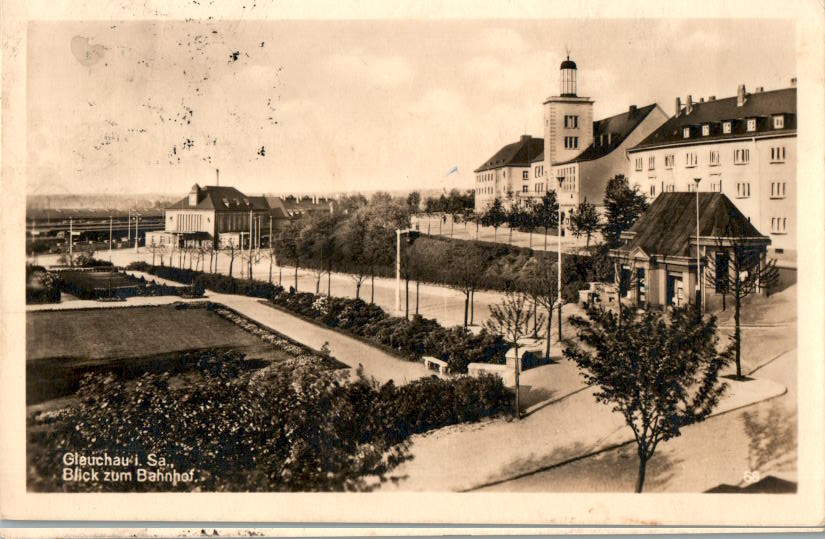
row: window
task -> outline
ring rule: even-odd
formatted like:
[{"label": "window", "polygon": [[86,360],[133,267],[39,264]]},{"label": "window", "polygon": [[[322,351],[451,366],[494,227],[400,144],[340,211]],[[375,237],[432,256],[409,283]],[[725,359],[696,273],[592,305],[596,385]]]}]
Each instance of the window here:
[{"label": "window", "polygon": [[655,185],[650,185],[650,197],[655,197],[656,195],[656,190]]},{"label": "window", "polygon": [[786,182],[771,182],[771,193],[770,197],[773,199],[778,199],[785,198],[786,194]]},{"label": "window", "polygon": [[672,154],[667,154],[669,155],[665,155],[664,159],[665,163],[665,168],[668,169],[672,169],[674,165],[674,157],[676,157]]},{"label": "window", "polygon": [[747,119],[747,132],[751,132],[756,130],[756,119],[754,118],[749,118],[751,119]]},{"label": "window", "polygon": [[771,234],[785,234],[787,230],[787,217],[771,217]]},{"label": "window", "polygon": [[522,175],[522,179],[525,180],[529,180],[529,171],[523,171]]},{"label": "window", "polygon": [[782,162],[785,160],[786,152],[786,148],[783,146],[779,146],[775,147],[771,147],[771,162]]},{"label": "window", "polygon": [[650,170],[654,170],[655,168],[655,158],[654,156],[650,156],[648,159],[648,169]]},{"label": "window", "polygon": [[578,116],[574,115],[565,115],[564,118],[564,127],[567,128],[577,128],[578,126]]},{"label": "window", "polygon": [[522,188],[522,192],[524,193],[528,193],[528,190],[529,186],[527,185],[523,185]]},{"label": "window", "polygon": [[675,192],[675,184],[668,184],[664,186],[664,191],[667,192]]},{"label": "window", "polygon": [[737,185],[737,198],[750,198],[750,182],[738,182]]},{"label": "window", "polygon": [[578,147],[578,137],[570,136],[566,136],[565,139],[565,149],[577,149]]},{"label": "window", "polygon": [[732,131],[732,122],[728,121],[727,121],[723,123],[723,133],[726,134],[730,134]]},{"label": "window", "polygon": [[635,168],[638,172],[639,171],[643,170],[643,158],[639,157],[640,158],[636,158],[635,163]]},{"label": "window", "polygon": [[734,164],[747,164],[749,161],[749,149],[734,149]]},{"label": "window", "polygon": [[709,165],[712,166],[718,166],[720,163],[719,151],[717,150],[710,150],[709,153]]},{"label": "window", "polygon": [[773,125],[774,129],[780,129],[784,128],[784,116],[780,115],[777,115],[773,117]]},{"label": "window", "polygon": [[693,167],[697,166],[698,162],[698,156],[696,152],[686,152],[685,157],[685,167]]},{"label": "window", "polygon": [[690,129],[689,127],[685,127],[684,129],[683,127],[683,138],[689,138],[690,134]]},{"label": "window", "polygon": [[710,128],[709,124],[704,124],[702,127],[702,136],[708,136],[710,133]]}]

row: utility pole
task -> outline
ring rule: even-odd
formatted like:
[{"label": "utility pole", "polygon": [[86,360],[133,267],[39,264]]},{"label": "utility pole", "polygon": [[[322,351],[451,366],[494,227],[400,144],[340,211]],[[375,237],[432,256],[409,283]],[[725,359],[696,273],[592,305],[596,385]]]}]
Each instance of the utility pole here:
[{"label": "utility pole", "polygon": [[[561,275],[562,267],[562,257],[561,236],[562,232],[561,209],[560,202],[558,205],[558,253],[557,272],[558,270],[558,287],[557,291],[558,313],[558,341],[561,342],[562,338],[562,279]],[[546,338],[550,339],[549,334]]]},{"label": "utility pole", "polygon": [[69,265],[71,266],[73,265],[72,261],[73,241],[73,229],[72,216],[69,219],[69,236],[68,240],[69,244]]},{"label": "utility pole", "polygon": [[112,260],[112,238],[113,220],[111,214],[110,216],[109,238],[109,262],[113,261]]},{"label": "utility pole", "polygon": [[401,291],[400,287],[401,273],[400,248],[401,228],[396,229],[397,242],[396,257],[396,286],[395,309],[397,314],[400,310],[400,301]]},{"label": "utility pole", "polygon": [[135,253],[139,253],[139,215],[136,211],[135,220],[136,229],[135,240]]},{"label": "utility pole", "polygon": [[252,273],[253,263],[252,258],[253,254],[252,250],[253,236],[253,212],[250,208],[250,218],[249,222],[250,230],[249,267],[249,277],[250,281],[252,278]]},{"label": "utility pole", "polygon": [[696,285],[695,289],[696,299],[695,299],[697,308],[702,309],[704,306],[701,301],[701,290],[702,284],[700,262],[700,252],[699,237],[700,233],[699,218],[699,185],[702,177],[698,177],[694,179],[696,190],[696,260],[697,264],[696,269]]},{"label": "utility pole", "polygon": [[127,231],[127,241],[131,241],[131,209],[129,209]]}]

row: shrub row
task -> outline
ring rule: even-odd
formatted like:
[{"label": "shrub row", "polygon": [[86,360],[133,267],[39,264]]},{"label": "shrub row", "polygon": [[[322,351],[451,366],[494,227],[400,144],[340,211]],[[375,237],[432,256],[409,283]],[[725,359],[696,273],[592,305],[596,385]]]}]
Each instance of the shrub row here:
[{"label": "shrub row", "polygon": [[448,361],[451,373],[467,373],[467,365],[472,362],[496,363],[503,364],[508,347],[501,337],[493,335],[485,330],[476,335],[460,327],[444,328],[434,320],[415,315],[410,321],[400,317],[391,317],[379,306],[356,299],[334,297],[329,299],[310,293],[287,292],[280,286],[260,281],[231,278],[225,275],[163,266],[153,266],[144,262],[134,262],[126,268],[148,273],[159,277],[209,289],[216,292],[238,294],[266,298],[282,308],[324,324],[329,327],[343,330],[380,345],[387,347],[411,360],[417,360],[426,355]]},{"label": "shrub row", "polygon": [[[113,375],[88,375],[76,395],[78,403],[52,412],[34,412],[28,416],[29,488],[36,491],[318,491],[367,490],[410,455],[405,442],[411,434],[494,415],[507,408],[513,397],[498,377],[488,376],[447,380],[427,378],[400,387],[362,379],[346,384],[338,372],[322,369],[315,363],[297,358],[249,371],[242,354],[235,352],[215,362],[206,357],[183,384],[173,383],[168,374],[147,374],[129,384]],[[192,482],[139,481],[135,464],[120,470],[133,472],[131,479],[123,482],[64,482],[58,464],[63,454],[76,451],[86,455],[138,455],[144,469],[149,453],[165,457],[168,467],[159,471],[193,471]]]},{"label": "shrub row", "polygon": [[83,273],[66,272],[63,276],[58,277],[57,283],[60,291],[70,294],[81,299],[100,299],[110,297],[125,299],[130,297],[147,296],[181,295],[181,288],[146,281],[144,278],[136,279],[129,276],[126,280],[120,274],[117,278],[117,285],[111,288],[99,286],[100,282],[89,278]]},{"label": "shrub row", "polygon": [[46,270],[40,266],[26,265],[26,304],[51,303],[59,303],[61,299],[59,285],[59,278],[54,274]]}]

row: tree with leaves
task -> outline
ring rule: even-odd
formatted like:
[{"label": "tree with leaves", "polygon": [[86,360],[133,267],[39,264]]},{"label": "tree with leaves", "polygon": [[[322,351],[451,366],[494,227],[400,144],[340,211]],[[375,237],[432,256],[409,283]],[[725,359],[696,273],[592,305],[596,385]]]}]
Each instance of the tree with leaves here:
[{"label": "tree with leaves", "polygon": [[[499,335],[513,348],[515,356],[514,378],[515,391],[514,416],[520,420],[519,383],[519,378],[521,367],[521,359],[519,355],[519,341],[530,333],[531,320],[535,317],[534,311],[530,308],[527,295],[522,291],[508,290],[499,305],[490,305],[490,316],[485,325],[488,330],[495,335]],[[537,326],[541,326],[541,320],[539,320]]]},{"label": "tree with leaves", "polygon": [[527,232],[529,236],[528,244],[528,248],[532,250],[532,240],[533,232],[537,224],[536,221],[536,213],[534,207],[536,203],[531,199],[527,199],[520,208],[520,216],[518,224],[519,231]]},{"label": "tree with leaves", "polygon": [[298,292],[298,271],[303,252],[301,241],[301,231],[303,223],[299,220],[292,220],[281,231],[277,240],[278,251],[285,260],[293,263],[294,267],[294,291]]},{"label": "tree with leaves", "polygon": [[497,243],[497,229],[507,220],[507,216],[501,200],[499,197],[495,197],[482,216],[482,225],[486,226],[490,226],[494,228],[494,243]]},{"label": "tree with leaves", "polygon": [[628,230],[635,222],[648,208],[647,198],[639,192],[638,187],[631,188],[628,179],[623,175],[619,174],[608,181],[605,191],[604,200],[605,211],[602,232],[605,240],[612,249],[621,244],[620,236],[621,232]]},{"label": "tree with leaves", "polygon": [[571,317],[571,324],[578,329],[578,335],[585,349],[574,344],[563,351],[565,356],[574,361],[588,384],[596,386],[595,400],[622,414],[634,434],[639,462],[636,492],[642,492],[645,479],[646,465],[653,456],[659,444],[680,435],[682,427],[702,421],[711,414],[725,391],[726,385],[719,380],[719,372],[730,362],[731,348],[720,354],[717,350],[718,337],[715,316],[704,317],[698,309],[688,306],[674,309],[669,315],[646,310],[641,314],[629,309],[622,311],[622,325],[614,312],[600,308],[590,308],[587,319],[577,316]]},{"label": "tree with leaves", "polygon": [[548,245],[548,239],[549,229],[554,228],[558,228],[558,213],[559,207],[555,191],[546,191],[539,202],[533,206],[533,219],[537,226],[543,228],[545,232],[544,237],[544,250],[547,251]]},{"label": "tree with leaves", "polygon": [[420,192],[416,191],[411,191],[408,195],[406,200],[411,214],[415,214],[419,212],[421,200],[421,196]]},{"label": "tree with leaves", "polygon": [[601,219],[596,207],[585,200],[579,203],[577,207],[573,209],[569,218],[569,223],[572,232],[577,239],[582,236],[586,236],[586,250],[589,249],[589,245],[592,234],[599,230],[601,223]]},{"label": "tree with leaves", "polygon": [[731,220],[725,229],[724,236],[717,238],[715,256],[706,259],[705,264],[707,280],[715,283],[716,287],[723,295],[723,309],[726,308],[726,296],[731,294],[734,304],[734,328],[733,341],[737,378],[742,378],[741,357],[741,313],[744,299],[763,290],[768,291],[775,287],[780,276],[774,259],[763,262],[762,249],[748,242],[744,234],[745,223]]}]

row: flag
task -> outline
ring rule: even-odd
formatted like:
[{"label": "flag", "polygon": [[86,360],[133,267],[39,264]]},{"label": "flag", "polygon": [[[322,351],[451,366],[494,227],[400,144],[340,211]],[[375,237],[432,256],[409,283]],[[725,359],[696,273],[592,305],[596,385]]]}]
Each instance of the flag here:
[{"label": "flag", "polygon": [[457,164],[456,166],[452,167],[446,174],[445,176],[450,176],[451,174],[458,173],[459,171]]}]

